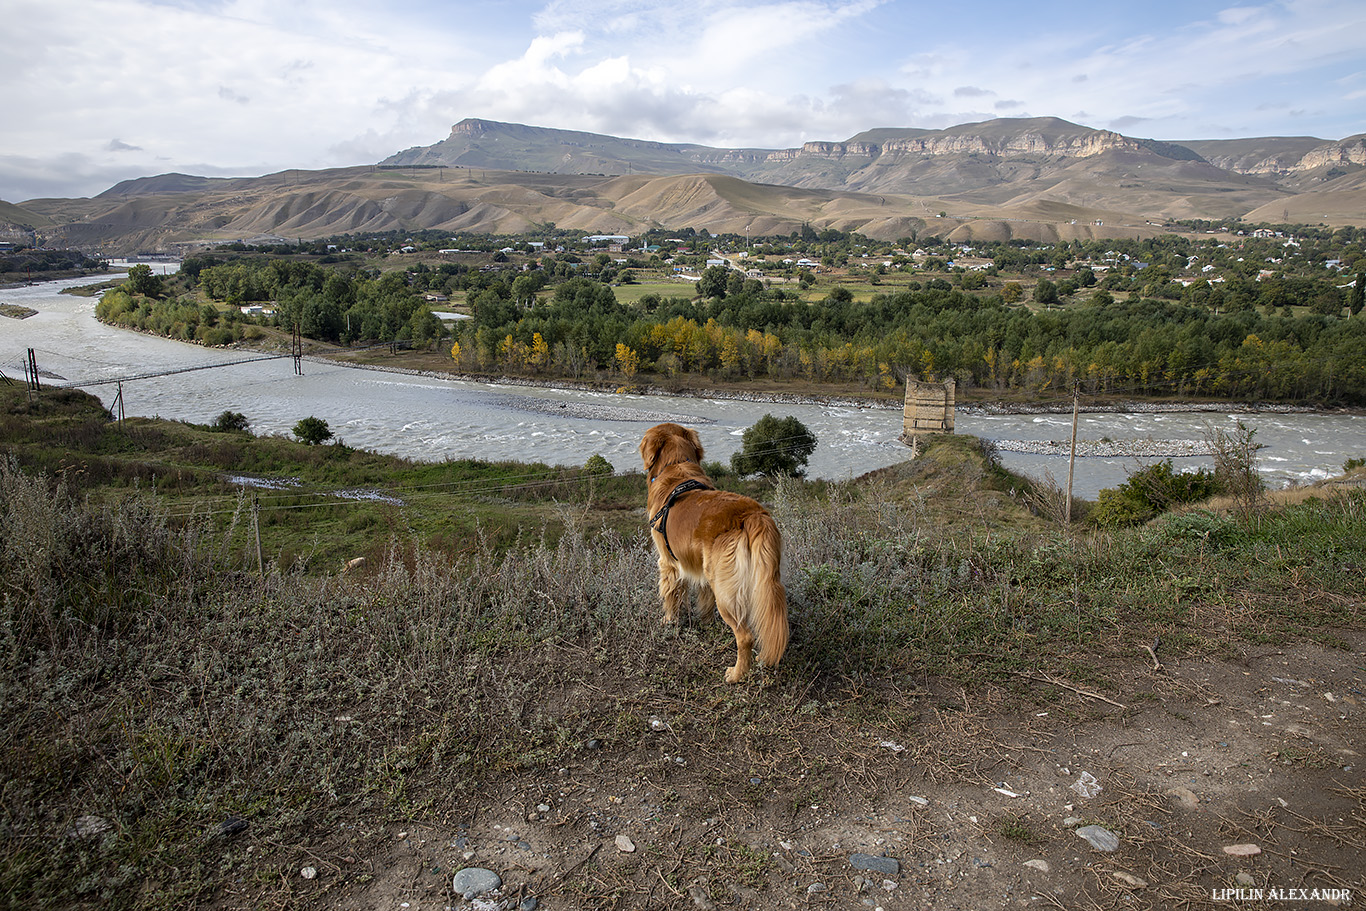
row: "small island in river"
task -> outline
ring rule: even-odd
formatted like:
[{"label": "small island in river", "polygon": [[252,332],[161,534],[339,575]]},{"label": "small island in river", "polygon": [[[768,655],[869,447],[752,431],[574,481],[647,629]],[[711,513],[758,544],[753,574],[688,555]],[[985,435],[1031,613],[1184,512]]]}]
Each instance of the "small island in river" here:
[{"label": "small island in river", "polygon": [[34,315],[38,312],[34,309],[13,304],[5,303],[0,303],[0,315],[16,319],[25,319]]}]

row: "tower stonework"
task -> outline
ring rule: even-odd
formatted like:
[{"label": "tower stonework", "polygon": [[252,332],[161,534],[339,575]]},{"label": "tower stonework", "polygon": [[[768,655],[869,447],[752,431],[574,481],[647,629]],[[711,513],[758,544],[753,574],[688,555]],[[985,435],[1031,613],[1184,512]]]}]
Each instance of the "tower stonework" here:
[{"label": "tower stonework", "polygon": [[956,384],[952,378],[941,383],[923,383],[907,377],[903,416],[903,431],[899,440],[910,446],[917,455],[919,450],[919,437],[923,435],[954,432]]}]

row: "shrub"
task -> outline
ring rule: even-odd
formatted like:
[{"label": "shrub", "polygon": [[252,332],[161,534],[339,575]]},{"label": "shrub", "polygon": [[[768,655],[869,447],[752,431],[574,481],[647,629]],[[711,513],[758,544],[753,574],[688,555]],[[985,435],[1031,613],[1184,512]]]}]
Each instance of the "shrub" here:
[{"label": "shrub", "polygon": [[777,418],[767,414],[742,434],[742,450],[731,456],[731,467],[739,475],[759,474],[772,477],[782,475],[801,476],[817,443],[815,435],[796,417]]},{"label": "shrub", "polygon": [[594,454],[584,464],[583,469],[586,474],[597,476],[612,476],[614,473],[614,469],[610,462],[600,454]]},{"label": "shrub", "polygon": [[1195,472],[1177,472],[1169,459],[1135,472],[1119,488],[1101,490],[1095,507],[1088,518],[1095,524],[1108,527],[1119,527],[1141,524],[1178,505],[1206,499],[1221,491],[1222,487],[1214,474],[1203,469]]},{"label": "shrub", "polygon": [[301,441],[308,445],[318,445],[331,438],[333,434],[325,420],[313,416],[309,416],[297,422],[292,429],[293,434]]},{"label": "shrub", "polygon": [[225,410],[215,418],[210,427],[217,432],[245,432],[250,430],[250,420],[243,414],[229,410]]},{"label": "shrub", "polygon": [[1256,467],[1256,454],[1263,446],[1253,441],[1257,430],[1246,427],[1240,420],[1232,433],[1216,427],[1211,429],[1207,438],[1213,453],[1215,466],[1214,475],[1221,492],[1234,498],[1241,509],[1249,510],[1258,505],[1266,486]]}]

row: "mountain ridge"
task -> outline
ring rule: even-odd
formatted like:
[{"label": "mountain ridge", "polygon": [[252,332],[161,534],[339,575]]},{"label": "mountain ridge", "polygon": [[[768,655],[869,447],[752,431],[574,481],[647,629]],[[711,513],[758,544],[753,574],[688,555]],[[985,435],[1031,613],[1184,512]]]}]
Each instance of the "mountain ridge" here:
[{"label": "mountain ridge", "polygon": [[1028,238],[1036,241],[1159,233],[1170,221],[1187,219],[1366,224],[1366,134],[1328,142],[1311,137],[1273,137],[1176,143],[1131,137],[1048,117],[996,119],[942,129],[874,128],[842,141],[814,140],[792,149],[720,149],[466,118],[439,142],[398,152],[374,165],[311,171],[292,169],[258,177],[210,178],[175,173],[124,181],[91,199],[40,199],[0,207],[0,225],[24,225],[43,241],[114,255],[132,251],[177,250],[259,237],[312,239],[350,233],[423,230],[511,234],[549,223],[587,233],[632,234],[651,228],[705,228],[713,233],[788,234],[807,226],[855,231],[885,240],[931,232],[955,240]]}]

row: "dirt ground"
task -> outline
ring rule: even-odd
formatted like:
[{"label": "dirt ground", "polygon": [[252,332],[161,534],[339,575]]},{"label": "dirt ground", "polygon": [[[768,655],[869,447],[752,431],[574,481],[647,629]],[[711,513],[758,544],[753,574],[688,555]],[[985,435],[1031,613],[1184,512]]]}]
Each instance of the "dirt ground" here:
[{"label": "dirt ground", "polygon": [[[296,860],[317,875],[288,885],[299,905],[398,911],[515,908],[880,908],[885,909],[1366,907],[1366,781],[1362,757],[1366,696],[1366,633],[1346,632],[1352,651],[1309,646],[1250,648],[1240,661],[1181,660],[1154,667],[1156,657],[1120,670],[1125,686],[1101,693],[1069,681],[1034,681],[1054,696],[1027,709],[1016,695],[995,697],[921,691],[901,694],[911,722],[854,724],[825,717],[818,703],[792,707],[792,728],[759,743],[718,741],[680,705],[633,706],[647,730],[581,746],[566,767],[521,775],[498,793],[468,795],[469,816],[455,825],[397,824],[337,835],[335,853],[317,850]],[[467,866],[494,871],[502,888],[470,900],[453,892],[451,877]],[[745,711],[746,690],[719,686],[714,707]],[[1105,852],[1077,833],[1095,825],[1118,837],[1117,849]],[[359,844],[380,848],[355,857]]]}]

